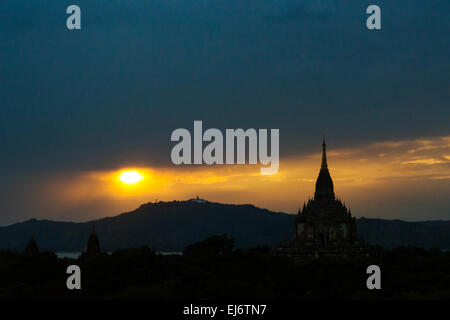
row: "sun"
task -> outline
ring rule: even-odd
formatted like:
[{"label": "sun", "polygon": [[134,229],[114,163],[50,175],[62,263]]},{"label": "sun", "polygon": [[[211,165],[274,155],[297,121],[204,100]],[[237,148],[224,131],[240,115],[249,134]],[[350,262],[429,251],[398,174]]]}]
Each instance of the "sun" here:
[{"label": "sun", "polygon": [[126,171],[122,172],[119,178],[119,180],[126,184],[132,185],[137,183],[144,179],[144,176],[137,171],[135,170],[129,170],[131,171]]}]

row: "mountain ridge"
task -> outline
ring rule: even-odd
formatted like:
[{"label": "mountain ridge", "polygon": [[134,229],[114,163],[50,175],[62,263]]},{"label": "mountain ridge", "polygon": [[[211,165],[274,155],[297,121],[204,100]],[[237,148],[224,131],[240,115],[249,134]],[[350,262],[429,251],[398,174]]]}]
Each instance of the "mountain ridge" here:
[{"label": "mountain ridge", "polygon": [[[226,204],[198,199],[192,199],[186,201],[148,202],[131,211],[86,222],[70,222],[54,221],[46,219],[40,220],[33,218],[6,226],[0,227],[0,249],[23,250],[32,233],[35,237],[38,245],[42,250],[63,251],[80,251],[84,249],[93,224],[94,224],[103,250],[109,251],[145,245],[159,251],[181,251],[185,246],[215,234],[227,233],[231,237],[235,238],[237,247],[252,247],[264,245],[275,246],[287,237],[292,237],[295,215],[272,211],[249,204]],[[440,220],[431,220],[419,222],[409,222],[397,219],[389,220],[360,217],[357,221],[358,232],[368,243],[389,248],[408,245],[428,248],[438,246],[450,250],[450,221]]]}]

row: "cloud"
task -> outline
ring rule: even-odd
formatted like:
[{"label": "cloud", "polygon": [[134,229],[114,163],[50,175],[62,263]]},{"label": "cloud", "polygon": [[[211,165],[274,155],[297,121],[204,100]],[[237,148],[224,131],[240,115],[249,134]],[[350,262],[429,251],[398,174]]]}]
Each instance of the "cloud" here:
[{"label": "cloud", "polygon": [[[83,220],[108,216],[133,209],[143,203],[157,199],[167,201],[188,199],[198,195],[209,200],[228,203],[250,203],[273,210],[295,213],[299,205],[314,195],[314,187],[321,161],[321,148],[318,144],[317,152],[304,155],[281,158],[279,172],[272,176],[262,176],[258,165],[184,166],[149,167],[119,167],[109,170],[91,170],[67,173],[61,172],[52,176],[34,176],[33,183],[27,183],[28,187],[25,203],[30,207],[41,208],[41,213],[32,210],[32,213],[54,219]],[[427,205],[433,207],[433,218],[444,218],[450,206],[446,197],[450,183],[450,155],[449,136],[395,141],[382,141],[351,148],[334,148],[333,143],[329,141],[328,163],[335,187],[336,194],[349,203],[357,216],[412,219],[432,218],[424,212]],[[145,179],[135,185],[126,185],[120,182],[118,178],[123,170],[139,170]],[[434,194],[433,198],[424,195],[425,192]],[[416,187],[427,185],[426,190]],[[421,148],[425,145],[436,148]],[[407,151],[416,150],[413,154]]]},{"label": "cloud", "polygon": [[401,162],[401,164],[423,164],[430,165],[437,164],[446,163],[448,162],[432,158],[427,158],[425,159],[418,159],[414,160],[406,161]]},{"label": "cloud", "polygon": [[276,0],[274,1],[269,1],[264,3],[263,11],[265,12],[266,21],[270,22],[279,23],[291,21],[310,21],[315,20],[324,21],[329,20],[332,15],[332,8],[328,2],[319,0],[315,1],[301,0]]},{"label": "cloud", "polygon": [[[353,177],[353,183],[356,181],[364,181],[364,183],[373,183],[391,178],[414,179],[434,179],[437,177],[444,177],[450,174],[450,159],[447,155],[450,151],[450,136],[442,136],[396,141],[384,141],[366,144],[352,149],[333,150],[328,154],[333,158],[337,165],[338,175],[341,170],[346,169],[349,175]],[[320,157],[320,152],[309,156],[317,159]]]},{"label": "cloud", "polygon": [[[65,26],[65,5],[55,2],[32,1],[0,4],[5,14],[0,23],[7,30],[0,44],[1,82],[5,84],[0,100],[0,160],[2,179],[0,183],[0,224],[36,215],[79,219],[113,214],[157,197],[167,199],[190,197],[197,191],[218,200],[250,202],[276,210],[294,212],[298,203],[312,194],[318,169],[315,139],[322,133],[334,134],[336,144],[330,141],[330,165],[338,189],[366,214],[373,214],[360,199],[365,196],[375,199],[387,188],[382,184],[401,184],[402,190],[411,190],[411,180],[429,183],[429,191],[441,184],[437,194],[447,190],[449,150],[439,138],[406,139],[412,137],[448,135],[449,68],[448,49],[449,1],[440,1],[438,6],[432,1],[379,1],[383,11],[383,31],[369,34],[365,28],[365,1],[306,0],[216,1],[82,1],[84,31],[68,36]],[[179,172],[170,167],[170,132],[176,128],[190,127],[194,119],[203,119],[209,128],[281,128],[281,173],[268,179],[254,174],[258,168],[183,168]],[[166,176],[173,186],[154,188],[138,194],[113,192],[106,180],[95,180],[89,173],[113,172],[131,164]],[[69,208],[62,208],[57,198],[64,192]],[[412,189],[416,200],[423,195]],[[421,208],[405,205],[416,213]],[[371,141],[382,141],[374,144],[363,144]]]}]

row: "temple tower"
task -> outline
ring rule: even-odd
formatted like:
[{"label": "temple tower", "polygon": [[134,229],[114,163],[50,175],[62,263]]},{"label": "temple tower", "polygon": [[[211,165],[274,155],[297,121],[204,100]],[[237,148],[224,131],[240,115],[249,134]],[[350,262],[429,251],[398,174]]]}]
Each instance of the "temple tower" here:
[{"label": "temple tower", "polygon": [[86,252],[86,256],[90,257],[95,256],[101,253],[99,240],[97,235],[95,231],[95,227],[96,226],[92,225],[92,230],[88,240],[87,248]]},{"label": "temple tower", "polygon": [[315,199],[319,200],[320,199],[335,199],[333,183],[331,176],[328,169],[326,151],[326,145],[325,140],[323,140],[322,149],[322,159],[321,168],[318,177],[316,181],[315,192]]},{"label": "temple tower", "polygon": [[24,254],[27,255],[38,255],[40,251],[35,241],[34,236],[35,235],[31,235],[28,243],[25,249],[24,250]]},{"label": "temple tower", "polygon": [[365,254],[365,248],[360,241],[357,235],[356,224],[356,219],[352,216],[350,211],[335,195],[333,182],[328,168],[325,139],[322,144],[322,160],[320,170],[316,181],[315,188],[314,198],[308,200],[298,212],[295,220],[293,240],[286,243],[282,249],[283,252],[301,259],[315,257],[330,257],[337,258]]}]

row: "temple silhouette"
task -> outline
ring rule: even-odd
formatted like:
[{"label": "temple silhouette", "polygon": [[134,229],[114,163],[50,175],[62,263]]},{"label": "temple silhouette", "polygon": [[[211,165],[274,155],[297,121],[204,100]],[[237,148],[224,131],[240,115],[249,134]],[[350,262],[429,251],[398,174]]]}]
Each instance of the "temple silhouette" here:
[{"label": "temple silhouette", "polygon": [[356,226],[356,219],[352,216],[351,212],[340,199],[336,198],[332,179],[328,169],[326,150],[326,144],[324,139],[322,146],[322,161],[320,171],[316,181],[314,198],[307,201],[299,211],[295,219],[294,230],[294,236],[292,240],[288,239],[284,242],[278,252],[285,255],[291,256],[299,260],[319,257],[336,258],[342,258],[354,256],[366,256],[366,248],[363,242],[358,237]]},{"label": "temple silhouette", "polygon": [[[101,254],[100,242],[94,227],[96,226],[92,225],[92,229],[87,242],[86,250],[81,253],[78,259],[84,260],[93,258]],[[41,254],[36,242],[33,234],[32,234],[27,245],[22,253],[28,256],[36,256]]]},{"label": "temple silhouette", "polygon": [[40,252],[35,240],[34,235],[32,234],[26,247],[25,248],[23,254],[31,256],[38,255]]},{"label": "temple silhouette", "polygon": [[[292,239],[286,239],[279,248],[275,249],[274,253],[290,256],[300,260],[320,257],[335,258],[341,258],[357,256],[367,256],[367,246],[358,236],[356,224],[356,219],[352,216],[351,212],[334,193],[334,185],[328,167],[326,151],[326,144],[324,139],[322,146],[322,163],[315,186],[314,198],[307,201],[299,210],[294,223],[294,235]],[[91,259],[101,254],[100,243],[93,224],[92,230],[88,240],[86,250],[80,255],[79,260]],[[24,253],[31,255],[35,255],[40,252],[32,235]],[[204,203],[208,202],[197,197],[188,202]]]},{"label": "temple silhouette", "polygon": [[101,254],[100,243],[99,239],[96,233],[94,224],[93,226],[92,224],[92,230],[88,240],[86,251],[81,254],[80,257],[81,260],[86,259],[90,259],[95,257]]}]

